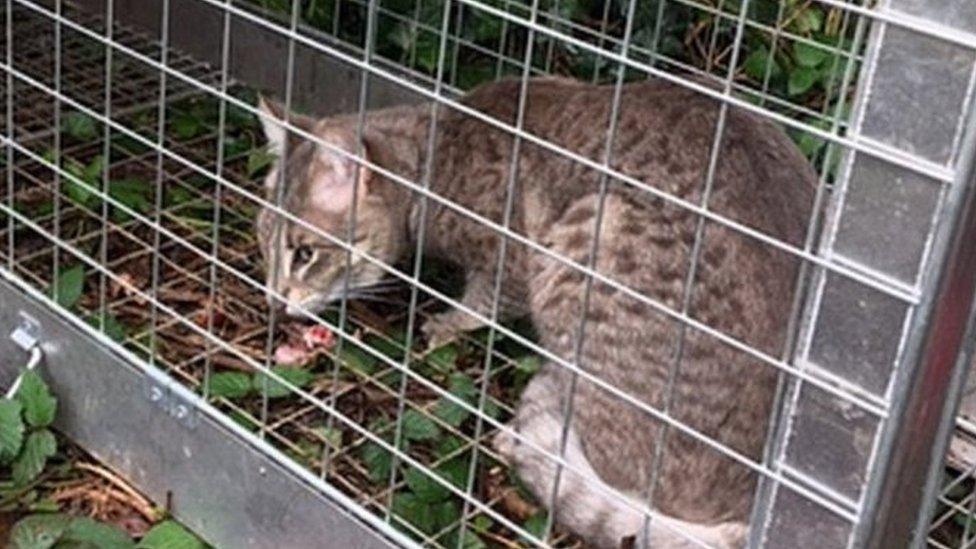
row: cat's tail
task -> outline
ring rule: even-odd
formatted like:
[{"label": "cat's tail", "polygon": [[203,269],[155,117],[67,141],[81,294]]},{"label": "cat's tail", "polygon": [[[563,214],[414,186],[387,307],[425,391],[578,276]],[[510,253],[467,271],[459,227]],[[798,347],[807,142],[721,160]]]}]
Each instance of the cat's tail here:
[{"label": "cat's tail", "polygon": [[[561,469],[554,505],[556,521],[597,547],[611,549],[626,547],[644,547],[644,535],[648,541],[646,547],[656,549],[677,549],[711,547],[726,549],[739,548],[745,544],[747,525],[740,522],[704,524],[685,521],[659,514],[653,514],[649,521],[644,513],[637,510],[644,507],[638,499],[608,486],[595,472],[586,457],[577,434],[571,428],[567,436],[564,458],[568,466]],[[547,398],[534,398],[534,383],[543,381],[534,379],[524,393],[516,418],[510,426],[518,432],[518,437],[502,429],[492,443],[500,455],[508,460],[528,488],[539,501],[548,504],[553,491],[557,469],[553,459],[535,448],[557,455],[562,432],[559,414],[546,405]]]}]

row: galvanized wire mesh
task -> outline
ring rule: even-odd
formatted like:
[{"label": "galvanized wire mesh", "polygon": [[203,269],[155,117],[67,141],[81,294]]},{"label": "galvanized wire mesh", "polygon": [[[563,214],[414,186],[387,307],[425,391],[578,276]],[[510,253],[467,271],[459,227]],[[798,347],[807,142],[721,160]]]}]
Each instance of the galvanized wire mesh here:
[{"label": "galvanized wire mesh", "polygon": [[[266,303],[265,271],[257,260],[254,218],[263,207],[321,234],[264,193],[261,179],[273,160],[264,147],[254,90],[231,76],[232,27],[246,24],[286,39],[280,97],[287,108],[312,101],[294,99],[298,55],[329,57],[367,76],[347,88],[361,122],[370,106],[370,80],[383,79],[438,108],[472,116],[515,137],[514,164],[520,146],[536,146],[696,216],[701,226],[719,226],[803,265],[782,350],[762,350],[693,316],[687,306],[668,306],[516,232],[509,225],[510,201],[496,221],[429,191],[429,180],[409,180],[357,154],[336,150],[415,192],[423,206],[449,208],[505,237],[502,245],[525,246],[633,298],[697,334],[722,342],[781,375],[782,392],[764,456],[745,456],[614,386],[604,387],[676,431],[743,465],[762,479],[752,522],[753,542],[781,546],[810,521],[824,529],[824,546],[855,546],[858,530],[871,521],[867,492],[879,468],[882,435],[900,401],[896,364],[911,335],[913,313],[928,297],[941,215],[964,171],[963,136],[973,88],[973,36],[864,2],[700,2],[689,0],[606,2],[583,9],[570,2],[449,0],[433,2],[241,2],[198,0],[221,18],[220,64],[204,64],[179,51],[170,1],[161,1],[158,36],[116,24],[111,0],[99,17],[64,1],[6,0],[3,85],[6,183],[0,197],[0,259],[6,272],[48,293],[59,305],[205,397],[250,435],[264,440],[421,544],[436,546],[522,545],[575,546],[582,544],[547,516],[547,502],[533,501],[488,442],[512,416],[521,391],[545,360],[599,384],[602,380],[536,343],[529,323],[499,324],[497,289],[490,315],[459,303],[451,268],[422,255],[422,240],[406,265],[378,265],[400,286],[377,303],[342,299],[335,311],[306,317],[332,330],[340,341],[304,370],[275,365],[274,352],[294,328]],[[461,94],[482,81],[550,74],[619,86],[626,81],[659,77],[713,98],[723,106],[756,113],[783,126],[819,172],[819,184],[804,243],[786,243],[700,202],[689,201],[524,130],[520,119],[498,121],[457,101]],[[870,108],[855,103],[855,90],[884,75],[878,55],[866,46],[879,31],[914,33],[960,51],[969,68],[960,104],[935,123],[951,136],[944,156],[870,136]],[[858,210],[855,157],[924,181],[922,207],[906,210],[878,251],[902,239],[911,256],[889,264],[858,249]],[[844,338],[817,323],[850,316],[849,305],[863,308],[863,323],[887,315],[876,338],[896,350],[845,370],[830,367]],[[948,483],[929,540],[934,546],[967,547],[973,542],[971,466]],[[417,327],[446,304],[489,325],[433,352],[425,352]],[[837,471],[825,470],[816,443],[836,449]],[[355,254],[346,234],[320,235]],[[810,421],[812,416],[834,418],[833,431]],[[288,123],[306,139],[319,139]],[[702,187],[712,188],[712,169]]]}]

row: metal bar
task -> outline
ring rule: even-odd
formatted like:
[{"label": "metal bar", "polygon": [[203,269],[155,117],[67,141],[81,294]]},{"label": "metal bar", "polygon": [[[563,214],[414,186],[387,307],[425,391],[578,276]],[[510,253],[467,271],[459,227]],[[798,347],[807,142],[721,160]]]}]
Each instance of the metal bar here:
[{"label": "metal bar", "polygon": [[[50,300],[0,268],[0,329],[7,331],[19,323],[18,311],[26,312],[39,323],[44,353],[43,373],[60,399],[61,407],[72,412],[58,415],[57,427],[110,466],[126,475],[156,502],[173,501],[173,515],[217,547],[314,547],[327,539],[339,546],[377,548],[414,545],[405,536],[386,537],[375,528],[376,518],[360,509],[351,500],[292,462],[287,457],[172,380]],[[163,413],[144,396],[148,382],[171,389],[200,411],[203,418],[192,432]],[[4,337],[0,344],[0,378],[8,384],[20,369],[22,352]]]},{"label": "metal bar", "polygon": [[[804,380],[877,416],[886,416],[884,403],[864,400],[849,387],[839,388],[833,383],[827,383],[788,363],[752,347],[689,316],[685,315],[614,280],[606,275],[578,263],[518,233],[511,231],[488,219],[376,165],[376,171],[449,208],[539,252],[579,271],[651,307],[665,315],[717,339],[767,364]],[[278,214],[336,245],[353,251],[393,276],[409,282],[409,278],[390,266],[313,225],[276,205],[222,177],[222,185],[263,206],[274,209]],[[574,368],[569,362],[551,353],[524,337],[504,327],[498,327],[499,331],[557,363]],[[418,283],[419,287],[428,293],[484,322],[486,317],[431,287]],[[212,176],[212,172],[204,169],[171,150],[163,148],[160,152],[203,175]],[[53,90],[16,69],[0,66],[35,87],[53,94]],[[142,136],[112,120],[102,120],[140,143],[153,145]],[[99,115],[68,97],[61,95],[64,102],[97,119]],[[341,149],[335,148],[337,154],[373,168],[373,164],[362,160]],[[294,127],[295,133],[330,146],[317,137]],[[838,269],[835,265],[815,255],[806,253],[831,267]],[[853,279],[873,287],[859,275],[850,275]],[[715,217],[709,210],[704,210],[703,217]],[[229,102],[245,104],[228,97]],[[783,247],[792,247],[772,239]]]},{"label": "metal bar", "polygon": [[881,452],[890,457],[890,463],[875,472],[876,487],[866,505],[874,520],[865,522],[859,533],[867,547],[879,549],[903,545],[909,539],[915,544],[924,543],[936,488],[966,373],[970,364],[972,344],[964,341],[965,334],[973,335],[973,324],[976,320],[976,244],[976,160],[976,108],[969,116],[969,134],[964,145],[966,153],[960,164],[965,168],[948,201],[954,207],[944,214],[952,221],[945,224],[942,248],[935,256],[943,258],[943,262],[931,276],[933,284],[930,299],[916,310],[912,324],[920,328],[913,346],[905,353],[904,363],[913,367],[904,368],[897,384],[905,393],[902,405],[889,420]]},{"label": "metal bar", "polygon": [[[749,459],[734,450],[727,448],[685,425],[665,415],[641,401],[619,390],[600,378],[577,367],[563,364],[573,371],[600,387],[615,393],[624,401],[660,420],[670,423],[674,428],[751,469],[773,478],[843,520],[855,522],[857,517],[848,509],[852,504],[840,505],[819,495],[801,484]],[[306,391],[294,385],[249,356],[230,346],[219,338],[212,336],[188,320],[177,315],[178,320],[188,328],[205,337],[211,337],[213,342],[224,350],[234,354],[257,371],[261,372],[287,388],[296,395],[308,400],[324,411],[331,414],[373,442],[393,452],[399,452],[400,458],[415,466],[416,460],[384,441],[334,409],[309,395]],[[559,456],[540,447],[531,440],[526,439],[506,425],[488,416],[483,419],[497,428],[508,431],[550,459],[567,469],[579,473],[578,468],[566,462]],[[402,370],[405,374],[453,403],[477,414],[477,409],[412,370]],[[253,281],[232,267],[221,262],[224,269],[258,290],[269,292],[275,299],[284,300],[284,296]],[[355,339],[349,340],[375,358],[395,368],[398,364],[373,348]],[[109,271],[72,247],[61,243],[64,249],[103,273],[109,274]],[[307,311],[301,310],[304,317],[330,329],[345,338],[352,334],[340,332],[337,326],[316,317]],[[478,502],[471,502],[478,507],[522,535],[525,531]],[[151,226],[151,221],[120,203],[115,204],[125,212]],[[29,227],[37,229],[36,225],[15,211],[9,211],[7,215],[12,215]],[[452,491],[461,492],[448,482],[438,477],[433,477],[435,481]],[[163,228],[159,230],[174,240],[191,246],[178,236]],[[13,146],[25,155],[32,156],[31,152],[14,142]],[[654,513],[647,508],[634,508],[643,513]],[[159,305],[166,313],[174,314],[169,307]],[[136,293],[148,298],[143,292],[133,288]],[[512,333],[512,339],[525,339]],[[498,332],[509,331],[499,326]],[[473,311],[467,310],[469,314],[476,315]],[[113,200],[106,195],[105,200]]]},{"label": "metal bar", "polygon": [[[409,89],[511,134],[647,193],[668,203],[715,222],[750,238],[909,303],[917,303],[917,290],[896,279],[852,261],[840,262],[838,257],[828,258],[806,251],[706,209],[695,203],[675,196],[645,182],[641,181],[498,120],[455,100],[433,93],[418,85],[402,80],[372,65],[299,35],[278,29],[300,43],[335,56],[381,77],[394,79]],[[905,154],[865,137],[855,140],[833,136],[827,132],[759,108],[744,100],[732,97],[701,84],[665,73],[662,78],[735,106],[755,112],[825,140],[943,182],[952,182],[953,171],[919,158],[906,158]],[[555,253],[543,246],[505,228],[489,219],[425,189],[419,185],[370,161],[343,150],[292,124],[284,123],[285,128],[301,137],[315,142],[341,157],[350,160],[406,187],[521,243],[637,298],[642,299],[605,276]],[[215,88],[177,70],[162,66],[156,61],[120,44],[112,44],[115,48],[200,89],[219,96]],[[266,116],[253,106],[233,97],[225,97],[227,101],[244,110],[262,118]],[[103,38],[65,18],[64,24],[84,34],[92,34],[97,41]],[[251,19],[260,24],[274,26],[245,11],[229,8],[231,12]],[[51,13],[24,0],[15,0],[19,4],[52,17]],[[50,89],[25,74],[18,77],[40,89]],[[165,151],[178,161],[186,160],[170,151]],[[89,113],[84,106],[77,106],[79,110]],[[661,305],[644,302],[657,309]],[[218,0],[196,0],[210,3]],[[190,169],[199,168],[189,162]],[[141,136],[132,135],[139,141]]]}]

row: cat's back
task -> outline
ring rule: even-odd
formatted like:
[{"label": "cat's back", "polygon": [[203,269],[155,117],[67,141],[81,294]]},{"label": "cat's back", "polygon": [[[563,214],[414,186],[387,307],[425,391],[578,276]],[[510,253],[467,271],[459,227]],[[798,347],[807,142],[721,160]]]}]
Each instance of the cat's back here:
[{"label": "cat's back", "polygon": [[[623,85],[617,98],[614,85],[593,85],[562,78],[530,79],[523,92],[521,81],[505,80],[482,86],[469,94],[463,104],[508,126],[519,126],[519,99],[525,97],[520,119],[523,134],[518,161],[520,192],[536,195],[531,202],[542,211],[532,212],[541,222],[552,223],[577,198],[597,191],[605,165],[629,179],[626,183],[610,179],[611,192],[622,193],[652,208],[662,204],[642,185],[692,204],[700,204],[707,181],[712,180],[708,207],[727,218],[798,246],[803,240],[816,181],[812,168],[787,135],[779,127],[740,107],[722,107],[720,101],[691,89],[661,80],[637,82]],[[514,138],[510,130],[457,113],[453,122],[467,155],[509,169]],[[713,174],[709,173],[710,159],[717,153]]]}]

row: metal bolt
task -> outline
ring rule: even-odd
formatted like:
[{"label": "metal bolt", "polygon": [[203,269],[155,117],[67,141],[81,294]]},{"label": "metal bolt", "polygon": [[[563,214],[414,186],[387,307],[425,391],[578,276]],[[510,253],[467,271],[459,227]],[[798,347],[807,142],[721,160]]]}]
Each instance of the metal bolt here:
[{"label": "metal bolt", "polygon": [[39,337],[40,327],[36,320],[35,320],[24,312],[20,312],[20,322],[10,337],[19,347],[25,351],[31,351],[39,342]]},{"label": "metal bolt", "polygon": [[187,417],[189,413],[189,410],[186,405],[180,405],[174,406],[173,414],[177,419],[181,420]]}]

